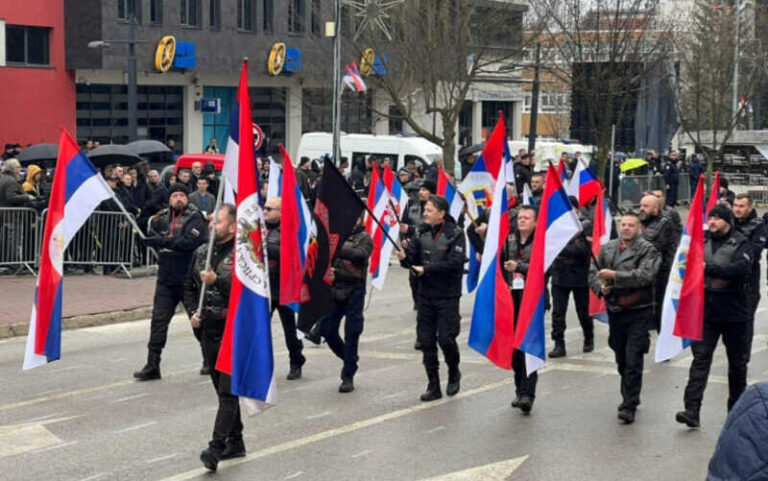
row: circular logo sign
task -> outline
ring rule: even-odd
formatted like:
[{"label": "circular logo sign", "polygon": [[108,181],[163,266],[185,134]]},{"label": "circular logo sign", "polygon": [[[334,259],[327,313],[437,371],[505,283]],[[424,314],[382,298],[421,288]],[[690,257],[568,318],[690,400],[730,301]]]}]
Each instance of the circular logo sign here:
[{"label": "circular logo sign", "polygon": [[286,48],[284,43],[275,43],[272,48],[269,55],[268,64],[268,73],[274,76],[279,75],[282,71],[285,62],[286,52]]},{"label": "circular logo sign", "polygon": [[366,48],[361,56],[360,65],[360,72],[365,76],[369,76],[373,71],[375,60],[375,51],[371,48]]},{"label": "circular logo sign", "polygon": [[253,123],[252,125],[253,129],[254,139],[254,147],[256,151],[263,145],[264,135],[262,130],[257,124]]},{"label": "circular logo sign", "polygon": [[162,38],[158,44],[155,57],[155,67],[157,71],[164,73],[168,71],[171,67],[175,56],[176,42],[175,38],[169,35]]}]

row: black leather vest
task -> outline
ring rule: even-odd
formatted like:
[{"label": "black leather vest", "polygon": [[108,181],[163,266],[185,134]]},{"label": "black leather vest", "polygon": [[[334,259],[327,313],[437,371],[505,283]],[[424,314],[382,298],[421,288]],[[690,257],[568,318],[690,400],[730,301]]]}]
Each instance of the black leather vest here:
[{"label": "black leather vest", "polygon": [[422,266],[427,266],[433,262],[438,262],[446,258],[452,239],[441,230],[435,238],[430,230],[420,231],[419,236],[421,247],[419,254],[419,260]]},{"label": "black leather vest", "polygon": [[[739,242],[732,235],[713,253],[711,239],[707,239],[705,246],[705,263],[718,266],[726,266],[731,263],[736,252],[739,246]],[[715,278],[705,275],[705,288],[714,291],[730,291],[739,286],[733,286],[732,280]]]}]

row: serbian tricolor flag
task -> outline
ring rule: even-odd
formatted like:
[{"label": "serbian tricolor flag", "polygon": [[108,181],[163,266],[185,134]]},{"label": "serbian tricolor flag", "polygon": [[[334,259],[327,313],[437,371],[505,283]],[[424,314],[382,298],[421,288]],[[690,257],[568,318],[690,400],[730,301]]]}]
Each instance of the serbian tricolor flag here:
[{"label": "serbian tricolor flag", "polygon": [[511,294],[502,272],[501,254],[509,232],[508,204],[506,197],[506,168],[500,165],[494,196],[498,200],[492,203],[479,274],[479,281],[473,309],[469,338],[469,346],[485,356],[492,362],[503,369],[511,369],[512,365],[514,322],[514,306]]},{"label": "serbian tricolor flag", "polygon": [[546,302],[546,285],[545,274],[554,260],[573,237],[581,232],[582,226],[554,167],[550,165],[548,169],[544,192],[539,209],[533,244],[531,259],[525,281],[525,287],[514,337],[514,347],[526,353],[526,367],[528,375],[539,369],[545,360],[545,328],[544,321]]},{"label": "serbian tricolor flag", "polygon": [[364,82],[361,74],[358,68],[356,63],[354,62],[345,66],[342,80],[350,89],[356,92],[363,92],[367,90],[367,88]]},{"label": "serbian tricolor flag", "polygon": [[579,207],[586,205],[602,191],[603,186],[595,173],[590,167],[586,159],[582,157],[578,159],[574,172],[570,180],[565,185],[567,193],[577,198],[579,202]]},{"label": "serbian tricolor flag", "polygon": [[[702,229],[705,229],[709,212],[717,203],[720,197],[720,170],[715,171],[714,180],[712,184],[711,191],[707,201],[706,208],[702,210]],[[702,205],[703,208],[703,202]]]},{"label": "serbian tricolor flag", "polygon": [[273,160],[272,157],[269,157],[269,163],[270,167],[268,181],[267,200],[276,197],[280,197],[282,190],[282,174],[280,165]]},{"label": "serbian tricolor flag", "polygon": [[566,185],[568,181],[567,172],[567,167],[564,161],[560,160],[559,161],[557,167],[557,175],[563,185]]},{"label": "serbian tricolor flag", "polygon": [[279,144],[279,150],[283,158],[283,166],[281,192],[282,196],[281,205],[280,238],[280,272],[279,301],[280,305],[287,305],[298,311],[301,295],[301,289],[303,282],[303,276],[310,239],[310,232],[311,214],[296,181],[294,168],[289,155],[283,146]]},{"label": "serbian tricolor flag", "polygon": [[[493,193],[495,190],[496,180],[502,162],[506,162],[509,155],[509,150],[506,140],[506,130],[503,115],[500,114],[499,120],[484,147],[481,154],[475,162],[471,170],[459,185],[458,190],[463,196],[466,201],[468,215],[473,220],[477,218],[479,214],[491,206]],[[513,182],[514,178],[508,181]]]},{"label": "serbian tricolor flag", "polygon": [[531,206],[536,207],[536,202],[529,185],[526,182],[523,187],[522,205],[527,206]]},{"label": "serbian tricolor flag", "polygon": [[[613,219],[608,202],[604,197],[603,190],[598,190],[593,222],[592,243],[591,248],[594,259],[598,256],[602,247],[610,240],[613,227]],[[595,295],[590,288],[589,295],[589,315],[594,318],[602,322],[608,322],[607,308],[604,299]]]},{"label": "serbian tricolor flag", "polygon": [[438,172],[436,190],[436,195],[444,197],[448,202],[449,206],[449,213],[453,219],[457,221],[463,209],[463,201],[452,183],[442,167],[443,166],[438,165]]},{"label": "serbian tricolor flag", "polygon": [[71,136],[62,127],[60,135],[56,167],[48,207],[42,242],[39,272],[27,340],[23,369],[30,369],[60,359],[63,285],[63,255],[72,238],[102,201],[113,197],[113,192],[87,157],[83,154]]},{"label": "serbian tricolor flag", "polygon": [[[379,290],[383,289],[390,258],[392,253],[393,245],[389,238],[396,237],[399,232],[399,211],[407,200],[407,196],[389,166],[385,165],[381,176],[376,169],[377,182],[375,186],[371,183],[373,199],[373,212],[380,225],[378,225],[369,217],[370,225],[376,227],[372,237],[373,249],[370,260],[369,271],[372,275],[372,285]],[[369,192],[369,203],[371,198]]]},{"label": "serbian tricolor flag", "polygon": [[[369,191],[366,199],[367,211],[370,212],[374,212],[377,198],[376,194],[379,187],[380,178],[380,174],[378,166],[374,161],[370,164],[372,168],[371,172],[371,176],[369,180]],[[365,224],[366,231],[373,240],[375,233],[375,231],[378,227],[374,220],[370,214],[366,214]]]},{"label": "serbian tricolor flag", "polygon": [[688,218],[675,255],[665,294],[661,319],[661,328],[656,346],[655,361],[661,362],[672,358],[695,341],[701,340],[703,328],[704,298],[704,237],[702,211],[705,176],[701,174],[691,205]]},{"label": "serbian tricolor flag", "polygon": [[[237,180],[237,228],[235,238],[235,258],[226,324],[216,365],[216,369],[231,376],[231,393],[246,398],[246,406],[251,414],[257,413],[276,403],[276,393],[270,319],[270,295],[266,253],[266,238],[263,211],[259,202],[259,189],[253,148],[239,149]],[[247,62],[243,61],[235,107],[238,125],[230,130],[237,130],[240,139],[246,147],[253,145],[253,133],[247,79]]]}]

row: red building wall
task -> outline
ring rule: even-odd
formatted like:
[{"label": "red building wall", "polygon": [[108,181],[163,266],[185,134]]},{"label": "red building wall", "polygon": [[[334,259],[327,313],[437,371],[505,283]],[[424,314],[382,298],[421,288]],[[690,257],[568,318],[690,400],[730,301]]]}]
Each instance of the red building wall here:
[{"label": "red building wall", "polygon": [[[75,135],[75,83],[74,72],[65,70],[64,2],[60,0],[1,0],[0,5],[0,18],[5,20],[6,25],[44,26],[51,28],[49,40],[49,67],[24,67],[0,66],[0,144],[10,143],[31,144],[45,142],[57,143],[59,127],[63,126]],[[0,38],[0,42],[5,42],[5,38]]]}]

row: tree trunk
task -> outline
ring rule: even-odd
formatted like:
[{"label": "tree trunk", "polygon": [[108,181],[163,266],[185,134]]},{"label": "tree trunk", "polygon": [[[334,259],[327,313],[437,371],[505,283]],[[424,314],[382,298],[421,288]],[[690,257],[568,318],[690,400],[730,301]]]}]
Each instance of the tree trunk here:
[{"label": "tree trunk", "polygon": [[443,163],[444,169],[447,173],[454,174],[455,172],[456,142],[455,143],[456,124],[455,119],[451,116],[441,113],[441,115],[443,126],[443,141],[442,145],[443,149]]}]

